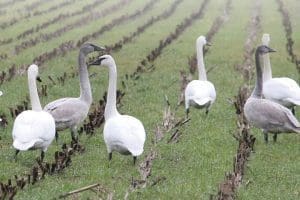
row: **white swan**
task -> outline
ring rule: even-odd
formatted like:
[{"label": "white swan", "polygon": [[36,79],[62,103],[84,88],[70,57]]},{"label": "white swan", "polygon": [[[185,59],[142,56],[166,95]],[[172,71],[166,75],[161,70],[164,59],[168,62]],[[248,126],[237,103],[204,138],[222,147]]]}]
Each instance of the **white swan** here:
[{"label": "white swan", "polygon": [[271,101],[267,99],[262,99],[263,87],[263,73],[261,67],[261,58],[264,54],[275,51],[271,49],[267,46],[263,45],[257,48],[255,53],[256,69],[257,78],[255,87],[251,95],[247,100],[244,106],[244,112],[245,116],[250,123],[256,127],[262,129],[264,134],[265,142],[268,142],[268,133],[274,133],[273,139],[276,141],[278,133],[284,133],[282,132],[290,133],[295,132],[300,134],[300,124],[289,109],[275,102]]},{"label": "white swan", "polygon": [[207,80],[205,67],[204,64],[203,53],[203,49],[204,45],[209,45],[206,41],[205,37],[203,36],[199,36],[196,41],[197,61],[199,77],[199,80],[194,80],[189,83],[186,87],[185,92],[185,101],[186,115],[188,118],[189,109],[190,105],[191,105],[197,108],[206,108],[206,114],[208,114],[210,108],[214,102],[216,98],[216,93],[214,85],[209,81]]},{"label": "white swan", "polygon": [[[295,114],[294,107],[295,106],[299,106],[300,104],[300,88],[298,84],[292,79],[285,77],[276,78],[272,78],[272,74],[270,60],[268,53],[263,56],[264,64],[264,69],[263,82],[264,80],[263,89],[263,94],[265,98],[271,100],[291,109],[292,109],[293,114]],[[262,40],[262,44],[268,46],[269,44],[270,38],[269,34],[263,34]]]},{"label": "white swan", "polygon": [[72,140],[76,140],[75,133],[77,129],[77,125],[81,123],[86,117],[88,113],[90,106],[92,102],[92,96],[87,67],[85,61],[85,56],[92,52],[104,50],[104,47],[99,47],[93,44],[86,43],[81,46],[78,57],[79,67],[80,91],[80,97],[76,98],[62,98],[49,103],[44,108],[44,110],[50,113],[54,117],[56,125],[56,130],[59,131],[70,128],[71,132]]},{"label": "white swan", "polygon": [[109,160],[111,160],[113,151],[116,151],[124,155],[133,155],[134,165],[136,161],[136,157],[142,154],[145,140],[146,138],[145,130],[143,124],[137,119],[131,116],[119,114],[116,107],[116,98],[117,76],[117,70],[115,62],[113,58],[109,55],[105,55],[100,57],[90,65],[103,65],[109,67],[109,83],[108,90],[107,99],[104,116],[105,117],[104,134],[104,140],[106,144],[109,156]]},{"label": "white swan", "polygon": [[29,87],[30,99],[32,110],[23,111],[17,116],[14,122],[12,134],[13,140],[13,146],[16,150],[15,159],[19,151],[25,151],[31,149],[41,149],[41,161],[44,157],[44,154],[49,146],[53,140],[55,136],[55,122],[53,117],[48,113],[42,110],[42,109],[38,95],[36,83],[36,79],[38,78],[38,66],[33,64],[28,69],[28,83]]}]

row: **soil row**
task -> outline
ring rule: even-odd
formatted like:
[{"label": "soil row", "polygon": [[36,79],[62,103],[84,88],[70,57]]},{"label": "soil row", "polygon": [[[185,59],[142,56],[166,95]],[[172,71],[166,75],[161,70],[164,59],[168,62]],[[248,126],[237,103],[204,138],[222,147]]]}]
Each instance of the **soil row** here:
[{"label": "soil row", "polygon": [[[32,16],[31,11],[33,10],[44,3],[48,2],[43,0],[39,0],[35,2],[34,2],[29,5],[24,6],[24,10],[26,11],[26,14],[20,17],[14,17],[8,21],[2,22],[0,25],[1,28],[4,29],[13,25],[20,21],[20,20],[27,19]],[[22,1],[11,1],[15,3]],[[7,12],[6,9],[4,14],[8,13]],[[20,9],[17,11],[21,11]],[[8,40],[7,38],[6,40]]]},{"label": "soil row", "polygon": [[[18,41],[20,39],[26,38],[25,37],[38,32],[41,30],[46,28],[51,25],[62,21],[72,17],[76,17],[77,16],[85,13],[86,12],[91,12],[91,9],[95,8],[96,6],[101,5],[106,1],[102,0],[96,0],[96,1],[83,7],[81,10],[75,11],[71,13],[67,13],[65,12],[61,13],[53,18],[39,25],[39,24],[34,27],[28,29],[24,31],[20,34],[17,37]],[[61,4],[63,4],[63,6],[65,6],[69,5],[75,1],[71,1],[69,2],[64,2],[59,5],[57,6],[61,6]],[[60,7],[59,7],[57,8],[62,8]],[[36,13],[32,14],[35,15],[35,14]]]},{"label": "soil row", "polygon": [[26,1],[24,0],[10,0],[12,1],[1,2],[0,5],[1,10],[0,11],[0,16],[5,15],[7,13],[7,9],[6,11],[5,8],[19,2]]},{"label": "soil row", "polygon": [[292,37],[292,34],[293,32],[288,10],[286,9],[282,0],[277,0],[277,4],[278,2],[279,9],[278,9],[281,14],[282,18],[282,23],[284,27],[287,41],[286,45],[286,49],[290,58],[291,62],[295,64],[298,72],[300,75],[300,58],[299,60],[296,54],[295,54],[293,49],[294,41]]},{"label": "soil row", "polygon": [[[178,118],[175,114],[175,112],[171,110],[171,106],[166,96],[166,105],[164,113],[162,122],[158,123],[155,128],[155,132],[150,152],[146,155],[144,160],[140,163],[139,167],[140,177],[133,178],[129,187],[125,194],[124,199],[128,199],[130,193],[135,190],[147,187],[149,185],[154,186],[163,181],[167,179],[166,177],[157,176],[150,180],[148,179],[152,174],[152,168],[154,160],[157,158],[158,150],[155,145],[168,135],[167,143],[177,143],[183,134],[182,128],[190,119]],[[199,20],[203,17],[205,9],[210,0],[204,0],[201,5],[198,11],[197,11],[186,18],[180,24],[176,26],[176,29],[167,36],[164,40],[160,40],[159,46],[153,49],[140,63],[137,67],[135,72],[126,77],[129,77],[134,80],[137,80],[142,73],[147,72],[154,69],[153,63],[158,57],[162,53],[163,49],[169,45],[179,37],[186,29],[192,25],[195,20]]]},{"label": "soil row", "polygon": [[[161,14],[157,16],[153,17],[149,20],[143,25],[138,27],[135,31],[128,36],[123,36],[123,40],[122,40],[106,47],[111,51],[114,50],[119,50],[126,44],[130,42],[136,37],[142,33],[148,28],[155,23],[159,21],[167,18],[171,16],[175,11],[177,7],[183,0],[177,0],[172,3],[170,7]],[[39,90],[39,96],[47,96],[47,92],[48,88],[50,88],[55,85],[59,85],[63,86],[67,79],[77,77],[79,72],[71,72],[69,73],[65,72],[60,76],[56,77],[48,76],[50,83],[46,84],[43,84],[41,90]],[[85,132],[87,134],[94,134],[94,127],[100,127],[101,123],[102,123],[102,119],[95,117],[90,116],[89,121],[84,124],[81,128],[81,132]],[[24,100],[18,104],[14,107],[9,108],[11,117],[14,119],[17,115],[23,111],[28,109],[29,99],[28,97]],[[102,113],[102,108],[96,108],[90,115],[97,116],[101,115],[98,112]],[[7,117],[2,113],[2,118],[5,126],[7,125]],[[92,57],[91,60],[95,60],[95,57]],[[126,39],[130,37],[130,40]],[[11,71],[15,71],[15,69]],[[13,72],[9,74],[13,74]],[[155,19],[155,21],[152,20]]]},{"label": "soil row", "polygon": [[[12,183],[11,179],[7,181],[7,184],[0,181],[0,198],[8,198],[12,199],[19,190],[24,188],[25,184],[33,184],[38,181],[43,179],[46,174],[51,175],[61,171],[67,167],[71,162],[71,157],[74,153],[68,154],[70,148],[66,147],[66,145],[63,145],[63,150],[59,152],[55,152],[55,160],[52,164],[46,163],[42,163],[37,161],[38,165],[33,166],[30,173],[25,176],[21,176],[15,175],[15,183]],[[106,94],[104,94],[103,98],[99,101],[94,110],[89,114],[88,119],[91,121],[95,122],[95,119],[97,119],[97,124],[93,127],[99,127],[104,121],[104,111],[106,98]],[[28,108],[28,98],[16,109],[11,109],[11,115],[15,117],[21,111]],[[80,135],[84,130],[88,133],[93,133],[85,124],[79,130]],[[117,101],[119,105],[121,98],[126,94],[118,90],[117,95]],[[77,143],[76,142],[76,146],[80,145],[80,151],[85,148]],[[71,142],[71,150],[73,149],[73,145]],[[62,77],[66,77],[65,73]],[[54,79],[53,82],[55,84]],[[29,178],[34,177],[36,178]]]},{"label": "soil row", "polygon": [[[15,46],[14,48],[15,52],[17,55],[24,51],[25,50],[34,46],[35,46],[40,43],[49,41],[55,38],[59,37],[63,34],[72,30],[88,24],[94,21],[104,17],[114,12],[116,12],[128,3],[131,0],[120,0],[122,1],[118,2],[110,7],[103,10],[104,11],[90,13],[90,14],[77,20],[74,22],[66,25],[50,33],[42,33],[35,37],[24,41],[20,44]],[[55,23],[60,20],[70,16],[70,15],[66,14],[68,15],[61,15],[57,17],[59,18],[54,19],[53,23]],[[101,2],[101,3],[106,1],[102,0]],[[44,24],[44,26],[47,25],[48,24]]]},{"label": "soil row", "polygon": [[[136,10],[133,14],[127,15],[129,14],[123,15],[114,19],[110,22],[103,26],[98,30],[94,32],[83,37],[76,42],[72,40],[68,41],[62,43],[57,47],[48,52],[43,53],[33,59],[33,63],[37,64],[39,66],[50,60],[59,56],[65,56],[69,52],[73,50],[78,49],[82,44],[91,39],[95,39],[100,36],[104,33],[111,30],[116,26],[120,25],[128,21],[133,20],[147,13],[153,8],[154,4],[158,2],[158,0],[151,0],[140,10]],[[0,74],[0,85],[7,81],[9,81],[17,75],[21,75],[25,73],[27,68],[30,64],[23,64],[16,68],[16,64],[12,64],[9,68],[7,72],[3,71]]]},{"label": "soil row", "polygon": [[[31,12],[26,13],[26,14],[19,17],[14,17],[8,21],[1,22],[0,25],[0,26],[3,30],[14,25],[14,24],[18,23],[23,20],[26,19],[28,19],[33,16],[38,16],[55,11],[56,10],[67,6],[75,2],[77,0],[68,0],[70,1],[65,1],[59,4],[53,6],[45,10],[39,11],[39,10]],[[0,45],[4,45],[1,43],[0,41]],[[13,39],[11,38],[10,38],[8,39]],[[6,39],[4,40],[9,40],[7,39]]]},{"label": "soil row", "polygon": [[233,136],[238,142],[237,152],[233,160],[233,171],[227,173],[224,181],[220,183],[218,193],[216,197],[211,197],[220,200],[229,200],[236,199],[236,193],[242,182],[245,171],[246,164],[249,159],[253,150],[255,141],[255,137],[250,133],[249,125],[244,115],[243,109],[244,105],[250,94],[250,86],[247,85],[252,77],[253,79],[253,69],[254,63],[253,56],[255,51],[256,45],[256,40],[261,29],[261,2],[258,0],[256,0],[254,4],[252,16],[247,26],[248,30],[248,35],[246,41],[244,45],[244,59],[241,65],[234,68],[243,75],[244,83],[239,89],[237,96],[234,97],[233,103],[236,111],[237,117],[237,129]]},{"label": "soil row", "polygon": [[[98,108],[97,108],[93,111],[96,111],[96,113],[98,113],[97,117],[101,119],[102,116],[102,124],[103,122],[103,114],[104,109],[105,95],[102,100],[102,102],[100,99],[99,104]],[[120,96],[124,96],[124,93],[120,92],[117,93],[121,95],[117,95]],[[205,1],[204,1],[202,5],[205,4],[205,6],[208,1],[209,0],[207,0]],[[190,18],[194,18],[192,19],[195,20],[194,16],[196,16],[192,14]],[[187,21],[190,22],[189,27],[192,23],[188,20],[184,20],[187,22]],[[173,135],[172,133],[172,138],[177,138]],[[99,110],[103,110],[99,112],[99,111],[97,112],[96,110],[98,109]],[[80,129],[83,131],[84,129],[85,128]],[[202,13],[203,9],[203,7],[201,10]],[[99,115],[99,113],[101,113],[102,111],[102,114]],[[155,60],[157,58],[156,56]],[[178,122],[177,125],[178,127]],[[170,140],[171,141],[174,139]],[[43,168],[42,166],[41,169]],[[48,170],[43,170],[46,171]],[[18,185],[17,188],[19,187]],[[185,28],[187,28],[186,26]],[[93,116],[92,114],[91,116]],[[41,171],[43,171],[42,169]],[[42,172],[41,174],[43,174]],[[89,117],[90,119],[90,116]]]}]

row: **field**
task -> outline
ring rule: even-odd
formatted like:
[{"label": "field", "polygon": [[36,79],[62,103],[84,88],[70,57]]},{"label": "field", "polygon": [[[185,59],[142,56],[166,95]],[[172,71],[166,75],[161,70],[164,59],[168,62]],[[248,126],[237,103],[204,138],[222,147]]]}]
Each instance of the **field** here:
[{"label": "field", "polygon": [[[252,89],[255,81],[254,49],[260,44],[263,33],[269,33],[271,37],[270,46],[278,51],[271,55],[273,77],[287,76],[299,82],[300,62],[300,0],[267,0],[263,1],[215,0],[148,0],[144,1],[130,0],[97,0],[89,1],[77,0],[53,1],[37,0],[0,0],[0,89],[3,93],[0,100],[0,199],[56,199],[60,198],[73,199],[233,199],[300,199],[300,137],[296,134],[280,134],[277,142],[265,144],[261,130],[251,127],[251,129],[238,125],[243,115],[238,115],[234,103],[242,88]],[[108,53],[114,57],[118,68],[118,88],[120,92],[118,110],[122,113],[134,116],[143,122],[147,136],[143,154],[138,159],[136,165],[132,165],[132,157],[114,153],[110,165],[103,137],[103,110],[105,105],[104,96],[108,86],[108,71],[106,67],[92,66],[89,69],[93,100],[89,116],[80,128],[79,143],[71,146],[70,130],[60,131],[58,142],[53,141],[46,154],[44,163],[37,163],[36,158],[40,155],[39,151],[20,152],[17,161],[12,160],[15,151],[12,147],[12,126],[17,113],[30,108],[26,68],[33,63],[39,64],[39,73],[43,83],[37,83],[42,106],[58,98],[79,96],[78,61],[77,57],[80,45],[89,42],[106,47]],[[180,96],[187,81],[198,78],[193,68],[196,38],[202,34],[213,45],[205,50],[205,62],[209,80],[214,83],[217,93],[217,99],[206,117],[204,110],[190,109],[190,120],[184,122],[185,114],[184,104],[180,104]],[[64,197],[60,195],[94,184],[98,184],[91,189]],[[256,140],[244,149],[239,148],[245,140],[256,137]],[[300,120],[300,109],[296,108],[296,117]],[[247,156],[240,160],[241,149]],[[245,130],[248,134],[243,138],[241,130]],[[99,55],[91,53],[90,60]],[[47,163],[55,167],[46,169]],[[68,150],[62,148],[63,143],[67,145]],[[242,164],[239,170],[234,166]],[[242,179],[236,179],[240,174]],[[230,180],[240,180],[234,183]]]}]

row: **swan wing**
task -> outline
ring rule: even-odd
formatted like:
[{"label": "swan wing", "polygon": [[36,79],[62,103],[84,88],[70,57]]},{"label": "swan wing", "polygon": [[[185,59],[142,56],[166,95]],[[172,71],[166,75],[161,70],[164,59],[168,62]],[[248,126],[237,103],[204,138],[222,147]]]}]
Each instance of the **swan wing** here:
[{"label": "swan wing", "polygon": [[54,117],[56,124],[58,130],[66,128],[78,123],[80,123],[87,115],[89,108],[89,106],[82,101],[81,101],[77,98],[64,98],[52,102],[48,104],[44,107],[44,110],[48,112]]},{"label": "swan wing", "polygon": [[264,95],[267,99],[281,101],[286,101],[291,102],[296,105],[300,105],[300,88],[298,84],[293,80],[289,78],[272,78],[264,83],[264,87],[263,90]]},{"label": "swan wing", "polygon": [[270,130],[281,128],[289,128],[284,126],[287,124],[292,124],[295,128],[295,126],[298,127],[300,125],[296,118],[293,116],[290,110],[279,104],[265,99],[253,99],[253,98],[245,103],[245,113],[246,117],[248,120],[259,128]]}]

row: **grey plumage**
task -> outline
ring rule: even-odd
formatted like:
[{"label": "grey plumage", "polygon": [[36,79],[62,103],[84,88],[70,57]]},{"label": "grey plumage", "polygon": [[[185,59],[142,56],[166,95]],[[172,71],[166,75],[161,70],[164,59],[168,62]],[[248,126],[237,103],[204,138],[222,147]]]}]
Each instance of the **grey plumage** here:
[{"label": "grey plumage", "polygon": [[86,117],[88,113],[90,106],[92,102],[92,97],[90,84],[89,80],[87,67],[85,61],[85,57],[91,52],[104,50],[104,48],[95,45],[90,43],[87,43],[82,45],[80,49],[78,58],[79,66],[80,92],[80,96],[77,98],[64,98],[56,100],[48,104],[44,108],[44,110],[50,113],[54,117],[56,125],[56,130],[59,131],[69,128],[71,129],[71,135],[73,140],[76,140],[75,133],[77,129],[77,125],[81,123]]},{"label": "grey plumage", "polygon": [[266,46],[262,45],[257,48],[255,55],[257,76],[256,85],[251,95],[247,100],[244,107],[244,113],[248,121],[253,125],[258,128],[262,129],[265,135],[265,141],[268,142],[268,133],[274,133],[274,141],[276,141],[277,133],[300,133],[300,124],[296,118],[293,115],[290,110],[279,104],[266,99],[262,99],[263,73],[261,67],[261,57],[266,53],[273,52],[275,51]]}]

